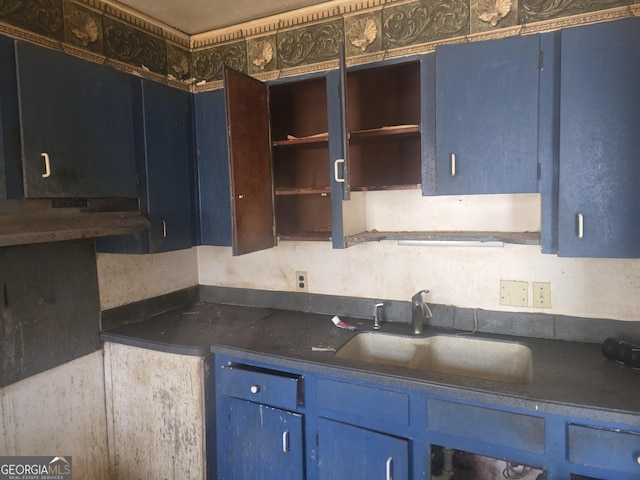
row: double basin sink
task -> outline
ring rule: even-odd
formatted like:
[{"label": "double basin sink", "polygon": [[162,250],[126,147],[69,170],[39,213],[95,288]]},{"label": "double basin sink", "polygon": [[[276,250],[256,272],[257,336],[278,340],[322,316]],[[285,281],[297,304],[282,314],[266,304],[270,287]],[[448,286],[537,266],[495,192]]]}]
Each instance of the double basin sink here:
[{"label": "double basin sink", "polygon": [[478,338],[461,335],[437,335],[425,337],[415,337],[373,332],[364,332],[356,335],[335,353],[338,358],[367,362],[428,372],[468,377],[485,380],[516,384],[525,384],[532,382],[533,372],[532,351],[526,346],[518,343]]}]

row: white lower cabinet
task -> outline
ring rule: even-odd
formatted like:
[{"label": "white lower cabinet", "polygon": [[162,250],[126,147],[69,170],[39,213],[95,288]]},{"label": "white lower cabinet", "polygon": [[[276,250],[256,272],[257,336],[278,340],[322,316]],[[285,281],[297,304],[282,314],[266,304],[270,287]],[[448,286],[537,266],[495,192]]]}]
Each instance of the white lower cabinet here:
[{"label": "white lower cabinet", "polygon": [[104,348],[108,446],[113,480],[152,479],[182,479],[197,480],[206,478],[205,393],[205,359],[201,357],[160,352],[106,341]]}]

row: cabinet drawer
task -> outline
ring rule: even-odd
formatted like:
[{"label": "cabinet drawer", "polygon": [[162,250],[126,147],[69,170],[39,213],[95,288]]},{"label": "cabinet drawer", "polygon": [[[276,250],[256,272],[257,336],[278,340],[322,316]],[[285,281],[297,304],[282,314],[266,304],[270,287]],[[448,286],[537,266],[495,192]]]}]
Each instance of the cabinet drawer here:
[{"label": "cabinet drawer", "polygon": [[224,395],[288,409],[295,410],[297,406],[303,404],[303,376],[280,371],[255,367],[247,365],[231,363],[233,364],[221,366],[218,372],[217,383],[220,393]]},{"label": "cabinet drawer", "polygon": [[438,400],[428,400],[427,407],[427,422],[429,430],[487,443],[541,454],[545,452],[545,422],[544,418],[492,409],[488,408]]},{"label": "cabinet drawer", "polygon": [[388,422],[400,425],[409,425],[409,395],[405,393],[379,388],[353,384],[321,378],[317,383],[317,403],[319,408],[366,418],[371,420]]},{"label": "cabinet drawer", "polygon": [[570,463],[615,470],[621,472],[634,473],[640,475],[640,433],[632,432],[616,431],[577,425],[568,425],[568,459]]}]

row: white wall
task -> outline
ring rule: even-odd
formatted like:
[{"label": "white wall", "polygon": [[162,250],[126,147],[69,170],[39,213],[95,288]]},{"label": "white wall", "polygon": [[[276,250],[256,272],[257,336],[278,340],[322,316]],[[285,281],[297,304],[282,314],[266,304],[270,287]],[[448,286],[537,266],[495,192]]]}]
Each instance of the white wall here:
[{"label": "white wall", "polygon": [[151,255],[139,255],[97,254],[97,267],[101,310],[107,309],[150,298],[186,288],[198,285],[198,268],[196,250],[190,249]]},{"label": "white wall", "polygon": [[[200,284],[284,291],[295,291],[294,272],[301,269],[309,273],[309,293],[327,294],[407,301],[417,289],[429,288],[431,303],[504,311],[522,311],[596,318],[640,321],[640,260],[614,259],[574,259],[542,254],[540,247],[508,244],[498,248],[452,247],[402,247],[392,240],[358,245],[342,250],[332,249],[329,242],[281,242],[276,248],[232,258],[230,247],[203,247],[157,255],[98,255],[98,272],[102,310]],[[366,192],[366,228],[379,230],[508,231],[540,231],[540,195],[490,195],[458,197],[422,197],[418,190]],[[529,308],[518,308],[500,305],[500,280],[526,281],[529,285]],[[552,309],[532,308],[532,282],[550,282]]]},{"label": "white wall", "polygon": [[[294,272],[298,270],[308,271],[309,292],[407,301],[414,292],[422,288],[429,288],[431,303],[495,310],[563,314],[572,316],[634,320],[640,320],[640,260],[598,259],[573,259],[541,254],[540,246],[506,245],[500,248],[452,247],[402,247],[392,240],[358,245],[342,250],[334,250],[328,242],[281,242],[276,248],[233,258],[229,247],[198,247],[199,280],[200,284],[285,291],[295,291]],[[540,229],[540,203],[538,195],[446,197],[421,197],[418,191],[367,193],[367,229],[390,230],[418,230],[533,231]],[[529,308],[517,308],[500,305],[500,279],[529,281]],[[551,309],[532,308],[532,282],[551,282]]]}]

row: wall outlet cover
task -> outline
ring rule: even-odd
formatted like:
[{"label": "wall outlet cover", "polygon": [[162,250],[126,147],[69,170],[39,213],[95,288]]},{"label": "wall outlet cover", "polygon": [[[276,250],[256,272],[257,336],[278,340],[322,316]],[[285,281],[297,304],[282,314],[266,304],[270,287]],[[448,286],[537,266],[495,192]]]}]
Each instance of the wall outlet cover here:
[{"label": "wall outlet cover", "polygon": [[551,308],[551,287],[549,282],[533,282],[533,306],[537,308]]},{"label": "wall outlet cover", "polygon": [[308,292],[308,273],[305,271],[295,271],[295,283],[296,291],[301,292]]}]

